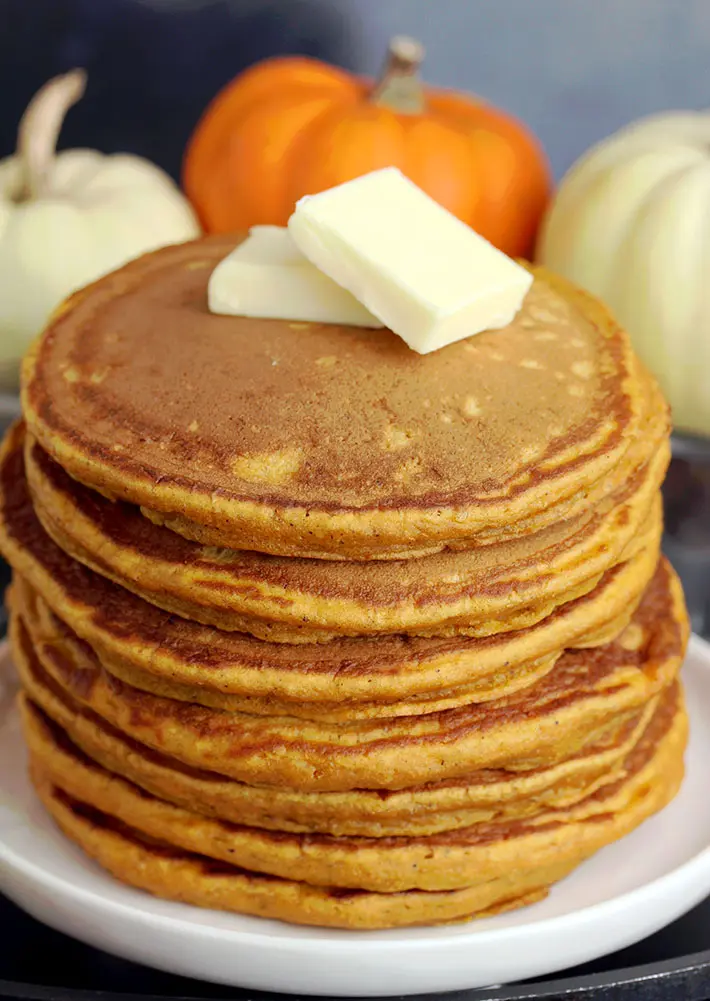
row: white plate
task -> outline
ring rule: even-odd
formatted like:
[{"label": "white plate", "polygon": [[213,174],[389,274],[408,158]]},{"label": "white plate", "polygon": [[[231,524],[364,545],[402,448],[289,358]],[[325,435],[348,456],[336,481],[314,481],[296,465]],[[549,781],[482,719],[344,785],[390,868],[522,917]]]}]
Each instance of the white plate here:
[{"label": "white plate", "polygon": [[692,731],[686,780],[678,797],[665,811],[616,844],[604,849],[554,889],[547,900],[517,912],[470,924],[385,932],[350,932],[294,927],[278,922],[202,910],[156,899],[115,882],[60,835],[35,798],[25,775],[24,754],[16,714],[7,695],[0,697],[0,797],[0,888],[19,905],[46,924],[115,955],[174,973],[240,987],[290,993],[339,996],[385,996],[467,989],[543,975],[585,962],[634,943],[676,919],[710,893],[710,801],[706,773],[710,758],[710,645],[694,637],[684,669]]}]

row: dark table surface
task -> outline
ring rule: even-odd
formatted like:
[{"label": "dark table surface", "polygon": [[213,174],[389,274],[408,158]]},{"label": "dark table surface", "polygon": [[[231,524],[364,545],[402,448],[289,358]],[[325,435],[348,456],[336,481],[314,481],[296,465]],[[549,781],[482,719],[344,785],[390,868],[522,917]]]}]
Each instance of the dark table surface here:
[{"label": "dark table surface", "polygon": [[[116,1001],[127,996],[219,999],[267,1001],[277,996],[226,988],[154,971],[104,954],[40,925],[0,896],[0,997],[61,1001]],[[583,999],[608,1001],[710,1001],[710,897],[692,911],[652,937],[612,955],[555,976],[495,990],[461,992],[443,997],[471,1001],[508,998]],[[710,444],[687,439],[674,445],[675,458],[665,487],[667,533],[664,547],[683,578],[695,631],[710,634]],[[0,563],[0,588],[4,588],[10,575]]]}]

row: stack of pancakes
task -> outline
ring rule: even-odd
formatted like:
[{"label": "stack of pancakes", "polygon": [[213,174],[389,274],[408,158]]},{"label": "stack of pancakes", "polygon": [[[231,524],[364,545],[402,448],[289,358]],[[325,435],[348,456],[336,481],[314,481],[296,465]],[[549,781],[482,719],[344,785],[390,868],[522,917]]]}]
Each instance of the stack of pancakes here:
[{"label": "stack of pancakes", "polygon": [[678,580],[659,554],[662,515],[659,489],[669,457],[667,408],[621,332],[596,302],[541,272],[513,324],[422,357],[388,331],[209,315],[206,304],[208,274],[232,246],[221,238],[164,250],[130,265],[71,298],[25,360],[22,422],[6,438],[1,460],[0,545],[13,567],[11,641],[23,688],[22,712],[36,790],[65,833],[121,880],[168,898],[301,923],[369,928],[447,921],[497,912],[534,901],[597,849],[627,833],[672,798],[681,782],[686,720],[678,674],[689,629]]}]

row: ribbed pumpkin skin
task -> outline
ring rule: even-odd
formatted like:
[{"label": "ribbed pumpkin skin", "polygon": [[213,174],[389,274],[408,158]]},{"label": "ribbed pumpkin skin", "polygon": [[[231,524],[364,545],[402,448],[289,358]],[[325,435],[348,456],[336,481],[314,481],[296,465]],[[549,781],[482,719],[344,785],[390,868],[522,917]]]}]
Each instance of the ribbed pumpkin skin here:
[{"label": "ribbed pumpkin skin", "polygon": [[216,97],[197,126],[185,154],[183,185],[208,233],[244,230],[255,224],[285,225],[297,200],[381,167],[395,165],[439,202],[511,256],[529,256],[550,191],[550,170],[537,140],[521,123],[495,108],[454,92],[426,90],[424,113],[402,113],[371,100],[372,84],[331,66],[303,57],[286,57],[263,61],[239,76]]},{"label": "ribbed pumpkin skin", "polygon": [[628,332],[638,353],[659,381],[673,412],[675,428],[710,437],[710,392],[707,381],[710,364],[710,242],[707,237],[710,220],[710,115],[706,112],[664,112],[632,123],[588,150],[562,180],[540,229],[537,260],[603,300]]}]

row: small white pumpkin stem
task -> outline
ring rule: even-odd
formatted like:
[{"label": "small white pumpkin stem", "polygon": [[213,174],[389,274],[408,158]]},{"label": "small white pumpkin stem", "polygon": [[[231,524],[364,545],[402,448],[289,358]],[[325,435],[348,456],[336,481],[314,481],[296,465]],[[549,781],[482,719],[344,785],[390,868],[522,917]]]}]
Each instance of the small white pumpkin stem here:
[{"label": "small white pumpkin stem", "polygon": [[425,54],[424,46],[418,40],[405,36],[396,36],[391,39],[385,64],[380,78],[371,96],[374,103],[387,107],[396,112],[408,114],[421,114],[425,109],[425,101],[423,88],[418,73]]},{"label": "small white pumpkin stem", "polygon": [[35,94],[24,112],[18,131],[17,154],[21,165],[22,181],[18,197],[19,201],[34,199],[47,194],[49,190],[49,180],[59,134],[67,112],[83,95],[86,85],[86,72],[81,69],[75,69],[65,74],[52,78]]}]

